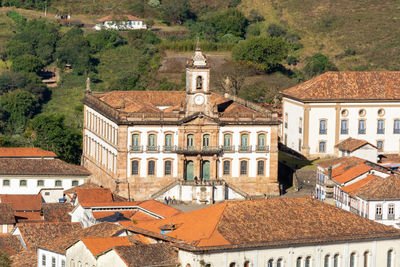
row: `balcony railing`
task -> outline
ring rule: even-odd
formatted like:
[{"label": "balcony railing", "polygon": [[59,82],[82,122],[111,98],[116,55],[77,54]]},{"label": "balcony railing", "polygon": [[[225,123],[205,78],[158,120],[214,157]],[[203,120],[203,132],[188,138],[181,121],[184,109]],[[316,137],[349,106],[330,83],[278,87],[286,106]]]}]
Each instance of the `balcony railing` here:
[{"label": "balcony railing", "polygon": [[171,153],[192,154],[209,154],[230,153],[236,153],[234,152],[244,153],[259,152],[264,153],[269,152],[269,146],[260,146],[258,145],[252,146],[247,146],[130,146],[130,152],[139,153],[147,152],[150,153],[156,153],[161,151],[165,153]]},{"label": "balcony railing", "polygon": [[175,147],[175,151],[176,153],[185,154],[217,154],[222,152],[222,147],[218,146],[177,146]]},{"label": "balcony railing", "polygon": [[348,129],[346,128],[342,128],[341,130],[341,134],[348,134]]},{"label": "balcony railing", "polygon": [[146,149],[147,152],[158,152],[160,151],[160,147],[158,146],[147,146]]},{"label": "balcony railing", "polygon": [[252,147],[250,146],[246,146],[240,145],[242,146],[239,146],[238,152],[250,152],[252,151]]},{"label": "balcony railing", "polygon": [[390,220],[394,220],[395,219],[395,215],[393,214],[388,214],[388,219]]},{"label": "balcony railing", "polygon": [[133,152],[143,152],[143,146],[131,146],[130,151]]},{"label": "balcony railing", "polygon": [[235,151],[235,147],[233,146],[222,146],[222,149],[224,153],[236,152]]},{"label": "balcony railing", "polygon": [[375,220],[382,220],[382,214],[376,214],[375,216]]},{"label": "balcony railing", "polygon": [[258,145],[256,147],[256,152],[268,152],[269,150],[269,146],[264,146],[266,145],[262,146]]},{"label": "balcony railing", "polygon": [[384,134],[385,133],[385,129],[383,128],[377,128],[377,134]]}]

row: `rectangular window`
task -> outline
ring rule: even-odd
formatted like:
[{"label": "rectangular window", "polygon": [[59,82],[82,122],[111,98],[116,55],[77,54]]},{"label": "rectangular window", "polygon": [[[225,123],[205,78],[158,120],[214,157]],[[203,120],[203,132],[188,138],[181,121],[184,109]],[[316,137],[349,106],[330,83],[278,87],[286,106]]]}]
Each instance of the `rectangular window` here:
[{"label": "rectangular window", "polygon": [[285,113],[285,121],[284,126],[287,130],[288,126],[288,113]]},{"label": "rectangular window", "polygon": [[341,120],[341,134],[348,134],[348,120]]},{"label": "rectangular window", "polygon": [[20,180],[20,186],[27,186],[27,181],[25,180]]},{"label": "rectangular window", "polygon": [[399,119],[395,119],[394,122],[394,134],[400,134],[400,121]]},{"label": "rectangular window", "polygon": [[247,161],[243,160],[241,161],[240,162],[240,175],[247,175]]},{"label": "rectangular window", "polygon": [[172,151],[172,134],[166,134],[165,137],[165,142],[164,146],[165,144],[164,150],[167,151]]},{"label": "rectangular window", "polygon": [[139,151],[140,149],[139,134],[133,134],[132,137],[132,145],[131,150],[134,151]]},{"label": "rectangular window", "polygon": [[55,257],[52,257],[52,267],[56,267],[56,261]]},{"label": "rectangular window", "polygon": [[389,220],[393,220],[395,218],[394,205],[395,204],[389,204],[388,207],[388,218]]},{"label": "rectangular window", "polygon": [[359,120],[358,134],[365,134],[366,132],[366,127],[365,120]]},{"label": "rectangular window", "polygon": [[148,163],[148,175],[155,175],[155,162],[154,160],[150,160]]},{"label": "rectangular window", "polygon": [[65,267],[65,260],[62,260],[61,263],[61,267]]},{"label": "rectangular window", "polygon": [[46,266],[46,255],[42,255],[42,266]]},{"label": "rectangular window", "polygon": [[327,134],[327,121],[325,120],[320,120],[320,123],[319,134]]},{"label": "rectangular window", "polygon": [[259,160],[258,162],[257,160],[257,174],[260,175],[264,175],[264,166],[265,164],[263,160]]},{"label": "rectangular window", "polygon": [[377,141],[377,146],[379,151],[382,151],[383,149],[383,141]]},{"label": "rectangular window", "polygon": [[62,185],[62,181],[60,180],[56,180],[55,183],[56,188],[57,187],[61,187]]},{"label": "rectangular window", "polygon": [[10,186],[10,180],[9,180],[5,179],[7,180],[3,180],[3,186]]},{"label": "rectangular window", "polygon": [[320,143],[319,141],[319,152],[321,153],[325,153],[326,151],[326,143],[325,141],[321,141]]},{"label": "rectangular window", "polygon": [[240,150],[243,151],[247,151],[249,150],[248,141],[248,134],[242,134],[241,137],[241,145]]},{"label": "rectangular window", "polygon": [[38,188],[39,187],[44,186],[44,180],[38,180],[37,183]]},{"label": "rectangular window", "polygon": [[72,187],[75,187],[79,185],[79,181],[77,180],[73,180],[72,183]]},{"label": "rectangular window", "polygon": [[302,131],[302,118],[299,118],[299,132],[301,135]]},{"label": "rectangular window", "polygon": [[226,160],[223,162],[223,175],[229,175],[230,173],[230,161]]},{"label": "rectangular window", "polygon": [[380,205],[376,205],[376,208],[375,219],[382,219],[382,206]]},{"label": "rectangular window", "polygon": [[298,147],[298,151],[301,151],[302,144],[302,140],[300,139],[299,138]]},{"label": "rectangular window", "polygon": [[135,160],[133,161],[132,162],[132,175],[138,175],[139,173],[139,161]]},{"label": "rectangular window", "polygon": [[172,173],[172,162],[170,160],[166,160],[168,161],[165,161],[164,174],[167,175],[171,175]]},{"label": "rectangular window", "polygon": [[384,120],[380,119],[377,121],[377,134],[384,134]]}]

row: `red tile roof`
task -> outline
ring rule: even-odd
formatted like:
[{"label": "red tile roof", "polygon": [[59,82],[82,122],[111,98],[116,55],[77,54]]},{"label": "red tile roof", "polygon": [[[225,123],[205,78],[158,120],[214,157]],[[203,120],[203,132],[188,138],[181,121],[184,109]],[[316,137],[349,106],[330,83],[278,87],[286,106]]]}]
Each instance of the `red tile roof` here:
[{"label": "red tile roof", "polygon": [[39,194],[35,195],[0,195],[0,199],[1,203],[11,203],[14,210],[15,211],[40,211],[41,209],[42,200],[42,196]]},{"label": "red tile roof", "polygon": [[[97,220],[102,218],[114,215],[117,212],[113,211],[93,211],[92,213],[94,218]],[[124,215],[124,217],[129,218],[135,213],[137,212],[135,211],[117,211],[120,213]]]},{"label": "red tile roof", "polygon": [[43,219],[40,211],[36,211],[34,212],[14,212],[15,217],[18,223],[25,223],[29,222],[30,223],[39,222],[43,222]]},{"label": "red tile roof", "polygon": [[39,157],[37,158],[44,157],[57,157],[57,156],[54,152],[41,149],[42,148],[28,147],[0,147],[0,158],[6,157],[7,158],[15,158],[13,157],[20,158],[28,158]]},{"label": "red tile roof", "polygon": [[0,225],[7,224],[15,224],[15,222],[14,211],[11,203],[0,203]]},{"label": "red tile roof", "polygon": [[135,201],[126,201],[124,202],[89,202],[79,203],[84,207],[135,207],[141,202]]},{"label": "red tile roof", "polygon": [[92,255],[96,257],[99,254],[113,247],[118,246],[126,246],[135,245],[135,242],[140,242],[139,238],[135,236],[122,236],[120,237],[111,237],[89,238],[82,238],[81,240],[92,254]]},{"label": "red tile roof", "polygon": [[378,149],[376,146],[364,140],[359,139],[355,139],[350,137],[338,143],[335,147],[342,151],[347,151],[352,152],[361,147],[367,144],[377,149]]},{"label": "red tile roof", "polygon": [[[0,158],[0,174],[5,175],[50,175],[73,176],[89,176],[90,172],[82,166],[75,165],[67,163],[59,159],[35,159],[13,158]],[[25,168],[21,168],[22,165]]]},{"label": "red tile roof", "polygon": [[79,204],[90,203],[109,203],[113,202],[113,199],[112,194],[110,189],[104,188],[76,188],[76,192]]},{"label": "red tile roof", "polygon": [[0,234],[0,251],[8,255],[13,255],[17,254],[24,249],[23,248],[23,247],[18,237],[19,236],[8,234]]},{"label": "red tile roof", "polygon": [[146,200],[148,201],[144,201],[138,205],[142,208],[152,212],[165,218],[166,218],[177,215],[182,213],[182,211],[176,209],[170,206],[166,205],[165,204],[155,200]]},{"label": "red tile roof", "polygon": [[369,175],[364,178],[354,183],[347,186],[341,187],[340,189],[348,193],[353,195],[353,193],[357,191],[357,190],[365,185],[369,184],[372,180],[379,179],[385,179],[375,175]]},{"label": "red tile roof", "polygon": [[364,199],[371,200],[400,200],[400,175],[392,175],[386,178],[379,178],[374,179],[368,183],[353,191],[353,195],[354,194]]},{"label": "red tile roof", "polygon": [[[173,231],[165,233],[165,236],[175,238],[185,242],[187,249],[200,250],[265,246],[276,246],[331,242],[337,242],[378,238],[387,238],[400,237],[400,230],[380,224],[309,197],[281,198],[239,201],[231,201],[215,205],[198,210],[182,214],[166,219],[137,224],[136,227],[159,234],[162,228],[169,228]],[[177,241],[176,246],[185,246]]]},{"label": "red tile roof", "polygon": [[17,254],[10,257],[10,258],[12,261],[11,267],[37,267],[37,252],[34,250],[23,250]]},{"label": "red tile roof", "polygon": [[127,14],[125,15],[111,15],[95,20],[99,22],[112,21],[142,21],[142,19],[140,19],[134,16]]},{"label": "red tile roof", "polygon": [[44,221],[49,222],[70,222],[72,217],[68,214],[74,209],[72,205],[68,203],[42,203],[41,208],[42,214],[43,212]]},{"label": "red tile roof", "polygon": [[328,102],[332,101],[349,102],[347,101],[378,100],[382,101],[389,100],[400,100],[400,71],[348,71],[334,72],[330,71],[325,73],[305,82],[283,91],[282,95],[305,102],[310,101]]}]

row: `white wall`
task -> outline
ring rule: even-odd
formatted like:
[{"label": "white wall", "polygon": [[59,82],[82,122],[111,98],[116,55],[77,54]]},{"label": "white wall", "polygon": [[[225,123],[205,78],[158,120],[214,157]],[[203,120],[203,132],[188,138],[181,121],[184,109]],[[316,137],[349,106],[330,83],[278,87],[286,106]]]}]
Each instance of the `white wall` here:
[{"label": "white wall", "polygon": [[147,26],[141,21],[117,21],[119,22],[113,21],[107,21],[100,23],[96,24],[94,28],[97,30],[101,30],[103,28],[107,29],[126,30],[146,29],[147,29]]},{"label": "white wall", "polygon": [[[82,241],[79,241],[67,249],[66,254],[66,266],[69,267],[77,267],[96,266],[96,260],[89,250],[86,247]],[[73,260],[74,265],[70,264]],[[81,265],[78,264],[81,263]]]},{"label": "white wall", "polygon": [[272,259],[275,267],[277,259],[283,259],[283,267],[292,267],[296,266],[296,259],[301,256],[303,261],[301,266],[304,267],[304,261],[306,257],[311,257],[311,267],[320,267],[324,266],[324,257],[329,254],[330,256],[330,266],[333,266],[333,256],[339,253],[339,267],[349,267],[349,257],[351,253],[356,252],[356,267],[361,267],[363,263],[363,255],[365,251],[369,251],[370,267],[379,267],[386,266],[387,253],[390,249],[394,249],[394,266],[400,266],[400,260],[396,253],[400,248],[400,240],[395,240],[372,241],[364,242],[345,243],[331,244],[325,244],[310,246],[304,246],[273,248],[269,249],[265,248],[260,248],[256,250],[229,251],[217,253],[195,254],[184,251],[179,251],[179,258],[182,267],[189,263],[191,267],[201,267],[200,260],[206,263],[210,263],[212,267],[227,266],[233,262],[238,266],[244,266],[244,261],[250,261],[250,266],[255,267],[267,267],[268,260]]},{"label": "white wall", "polygon": [[[393,226],[400,229],[400,225],[397,224],[400,222],[400,200],[381,200],[379,201],[368,201],[368,207],[369,205],[368,214],[368,218],[377,222],[387,225]],[[380,220],[376,220],[375,218],[376,210],[376,206],[381,204],[382,208],[382,219]],[[388,209],[390,204],[394,204],[394,219],[388,219]]]},{"label": "white wall", "polygon": [[349,156],[352,156],[368,160],[369,161],[376,163],[378,159],[378,150],[370,145],[365,145],[363,146],[349,154]]},{"label": "white wall", "polygon": [[[303,103],[296,101],[292,100],[288,101],[288,99],[284,97],[282,101],[283,102],[282,125],[283,133],[281,139],[281,141],[284,145],[285,141],[285,133],[287,136],[287,146],[292,149],[296,151],[300,152],[298,148],[299,140],[300,138],[302,141],[302,147],[304,143],[303,137],[304,129],[304,110]],[[300,117],[302,122],[302,133],[299,133]],[[285,123],[286,119],[288,128],[285,128]],[[285,116],[286,112],[288,114],[287,119]]]},{"label": "white wall", "polygon": [[120,257],[114,250],[110,250],[110,251],[102,255],[97,258],[97,267],[107,267],[111,266],[116,267],[127,267],[127,266],[123,260]]},{"label": "white wall", "polygon": [[[55,261],[55,267],[62,267],[62,263],[64,260],[65,265],[63,266],[66,266],[66,259],[65,255],[60,254],[55,252],[40,248],[37,249],[38,263],[37,267],[42,266],[53,266],[52,264],[52,260],[54,257]],[[43,256],[44,254],[45,258],[46,265],[43,265],[42,262]]]}]

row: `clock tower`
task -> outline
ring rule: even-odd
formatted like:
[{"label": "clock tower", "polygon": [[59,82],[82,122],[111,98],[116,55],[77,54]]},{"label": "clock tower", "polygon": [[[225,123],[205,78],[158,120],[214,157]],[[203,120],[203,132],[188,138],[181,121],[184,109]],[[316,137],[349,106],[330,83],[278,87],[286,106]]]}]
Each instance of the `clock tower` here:
[{"label": "clock tower", "polygon": [[206,58],[201,51],[198,40],[195,52],[191,60],[188,61],[186,68],[186,115],[191,115],[198,112],[202,112],[210,116],[212,115],[212,107],[209,98],[210,94],[209,87],[210,68]]}]

